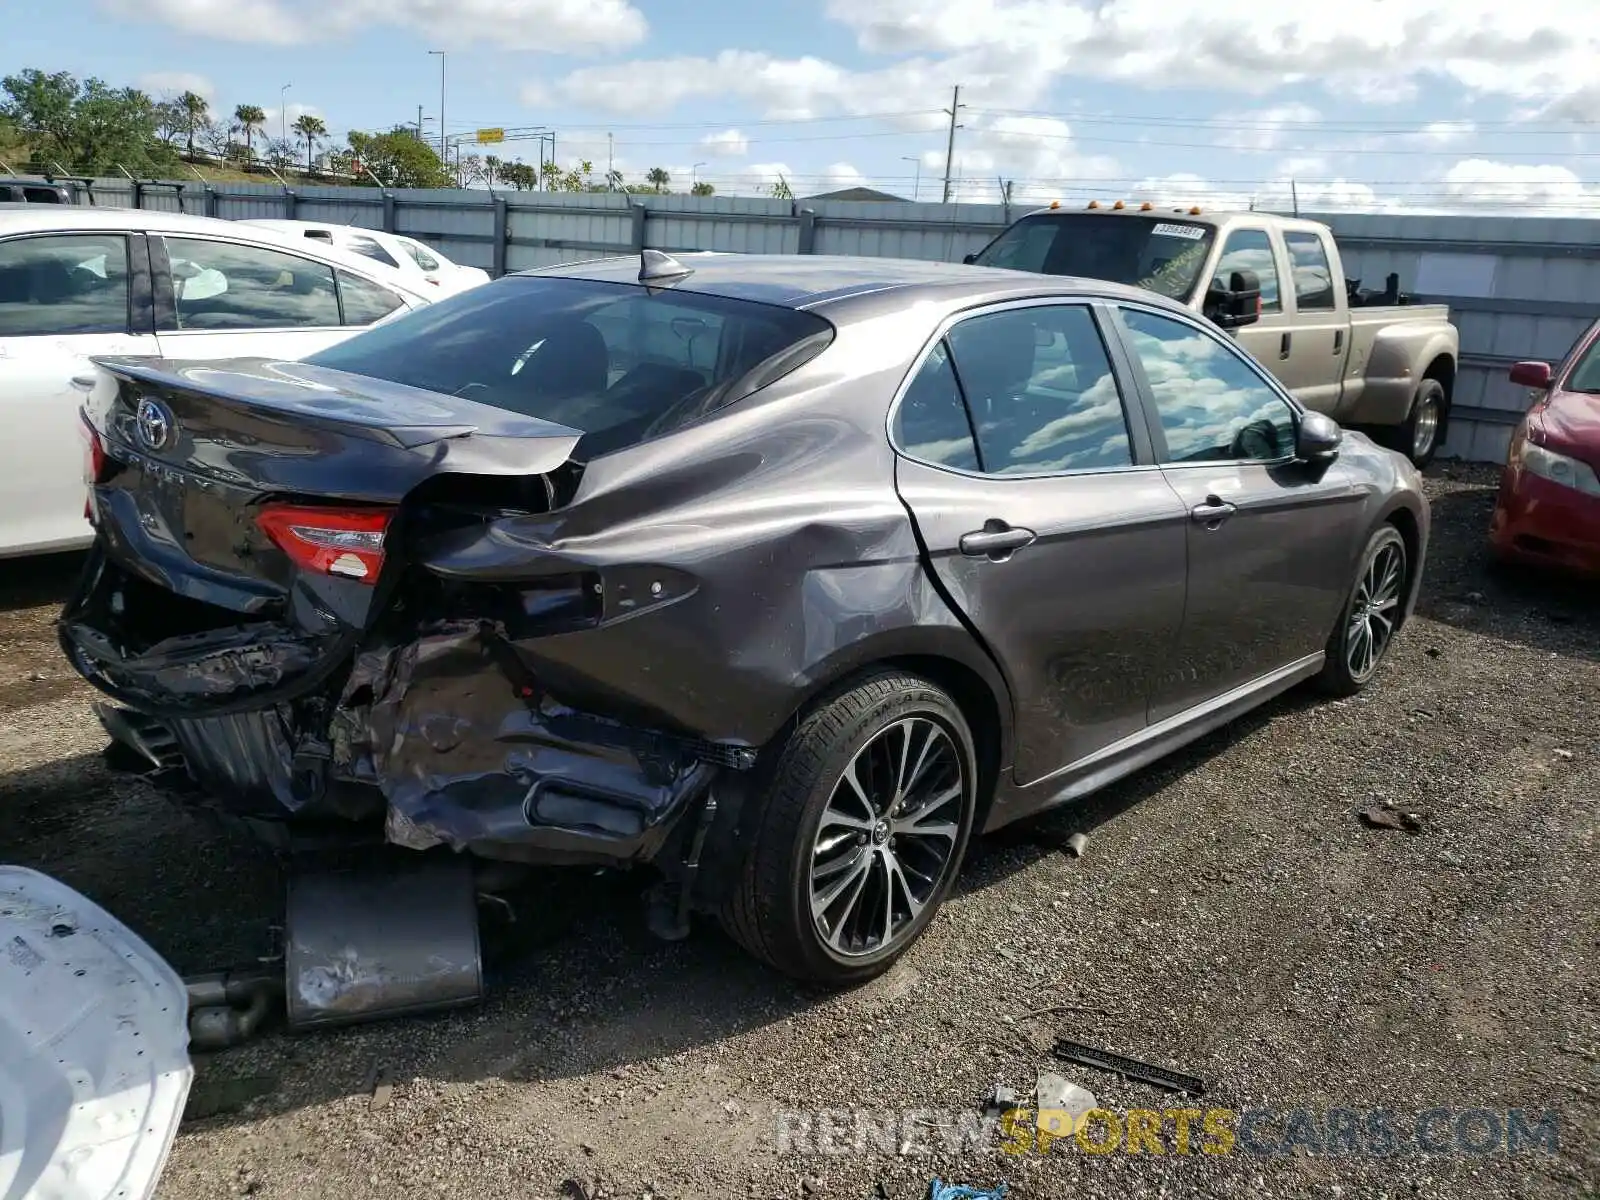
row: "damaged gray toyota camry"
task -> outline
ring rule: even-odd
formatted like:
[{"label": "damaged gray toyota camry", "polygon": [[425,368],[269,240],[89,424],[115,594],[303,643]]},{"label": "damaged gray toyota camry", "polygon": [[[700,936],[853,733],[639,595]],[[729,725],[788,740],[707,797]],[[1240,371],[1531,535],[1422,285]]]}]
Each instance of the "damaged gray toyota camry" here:
[{"label": "damaged gray toyota camry", "polygon": [[98,360],[116,381],[84,406],[95,548],[59,628],[74,667],[117,703],[98,706],[110,735],[160,788],[278,837],[362,841],[534,865],[653,866],[681,912],[714,913],[749,951],[793,976],[841,985],[880,973],[921,933],[947,894],[972,835],[1087,794],[1306,679],[1347,695],[1371,682],[1416,599],[1428,537],[1429,507],[1406,460],[1302,407],[1214,325],[1152,294],[1105,283],[935,263],[823,257],[651,253],[515,274],[390,321],[301,362]]}]

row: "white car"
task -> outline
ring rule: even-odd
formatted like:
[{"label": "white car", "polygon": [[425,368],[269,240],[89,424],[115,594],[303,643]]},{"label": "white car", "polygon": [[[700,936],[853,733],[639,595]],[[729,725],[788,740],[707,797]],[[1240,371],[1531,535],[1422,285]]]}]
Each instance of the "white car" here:
[{"label": "white car", "polygon": [[254,355],[296,360],[352,335],[393,312],[421,307],[440,297],[433,288],[410,286],[358,255],[232,221],[145,210],[29,204],[0,204],[0,408],[7,436],[0,440],[0,557],[79,548],[93,541],[86,517],[80,409],[87,393],[113,384],[89,359],[95,355],[143,355],[192,360]]},{"label": "white car", "polygon": [[363,227],[322,222],[274,219],[250,219],[240,223],[275,230],[291,237],[320,241],[363,256],[398,271],[402,279],[414,286],[422,285],[437,289],[440,294],[452,294],[489,281],[490,275],[483,269],[454,263],[437,250],[408,237]]}]

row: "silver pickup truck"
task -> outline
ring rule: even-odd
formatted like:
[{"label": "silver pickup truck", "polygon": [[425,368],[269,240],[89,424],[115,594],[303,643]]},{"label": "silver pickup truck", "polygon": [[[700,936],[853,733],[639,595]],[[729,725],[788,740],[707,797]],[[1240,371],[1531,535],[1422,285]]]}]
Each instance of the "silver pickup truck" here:
[{"label": "silver pickup truck", "polygon": [[1182,302],[1226,328],[1303,403],[1351,427],[1364,427],[1377,439],[1423,466],[1432,460],[1445,435],[1459,356],[1459,336],[1444,305],[1407,304],[1392,275],[1383,291],[1361,290],[1358,280],[1348,280],[1331,230],[1319,223],[1262,213],[1208,213],[1199,208],[1157,209],[1151,204],[1091,204],[1085,209],[1068,210],[1056,205],[1022,216],[966,262],[1040,273],[1102,279],[1140,286]]}]

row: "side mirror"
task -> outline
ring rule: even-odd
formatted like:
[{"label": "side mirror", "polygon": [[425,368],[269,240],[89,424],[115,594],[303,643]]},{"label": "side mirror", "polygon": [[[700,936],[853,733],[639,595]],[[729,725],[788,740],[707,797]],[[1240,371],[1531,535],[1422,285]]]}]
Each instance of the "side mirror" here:
[{"label": "side mirror", "polygon": [[1553,379],[1553,372],[1549,363],[1541,361],[1522,361],[1514,364],[1509,371],[1510,381],[1515,384],[1538,390],[1548,389]]},{"label": "side mirror", "polygon": [[963,256],[962,262],[966,265],[971,265],[975,263],[977,258],[977,252],[969,252]]},{"label": "side mirror", "polygon": [[1223,329],[1233,329],[1255,323],[1260,319],[1260,284],[1258,275],[1246,268],[1231,272],[1228,289],[1224,290],[1213,285],[1207,292],[1203,304],[1203,314]]},{"label": "side mirror", "polygon": [[1295,453],[1297,458],[1310,462],[1323,462],[1336,457],[1342,442],[1343,432],[1338,423],[1323,413],[1308,411],[1302,414],[1296,430]]}]

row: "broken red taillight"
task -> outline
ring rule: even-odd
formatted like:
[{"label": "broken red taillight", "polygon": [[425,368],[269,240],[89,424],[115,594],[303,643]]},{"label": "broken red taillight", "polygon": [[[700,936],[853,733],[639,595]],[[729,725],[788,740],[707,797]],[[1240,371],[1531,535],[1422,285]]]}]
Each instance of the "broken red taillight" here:
[{"label": "broken red taillight", "polygon": [[[80,413],[80,433],[86,442],[83,463],[83,478],[86,488],[91,490],[101,480],[106,464],[106,456],[103,444],[97,432],[90,423],[87,414]],[[86,494],[84,512],[85,519],[92,519],[92,497]]]},{"label": "broken red taillight", "polygon": [[375,585],[384,563],[384,539],[394,511],[388,508],[341,508],[269,503],[257,516],[257,525],[299,567],[336,577]]}]

